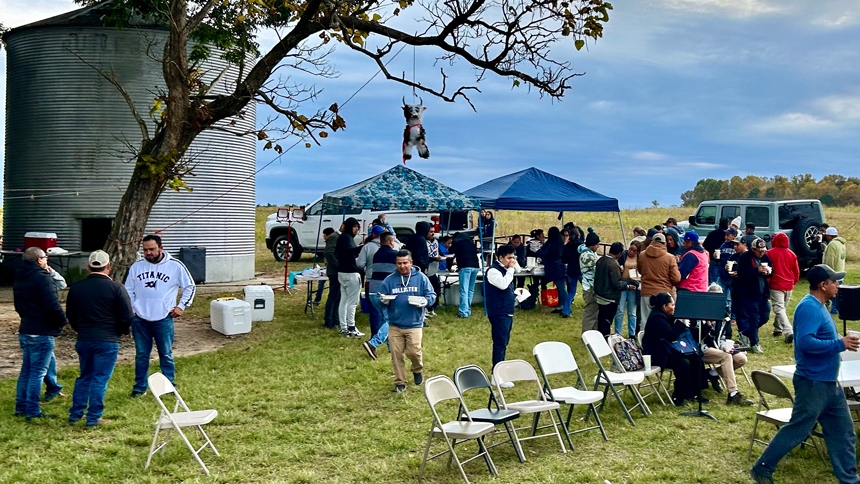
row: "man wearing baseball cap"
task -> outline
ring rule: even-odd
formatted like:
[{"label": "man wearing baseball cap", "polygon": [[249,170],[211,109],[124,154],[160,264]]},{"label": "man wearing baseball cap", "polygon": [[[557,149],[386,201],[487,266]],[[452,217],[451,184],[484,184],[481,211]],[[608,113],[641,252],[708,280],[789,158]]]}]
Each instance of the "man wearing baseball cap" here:
[{"label": "man wearing baseball cap", "polygon": [[[824,232],[824,239],[827,244],[822,257],[822,263],[827,265],[838,272],[845,272],[846,248],[846,240],[840,237],[836,228],[829,225]],[[831,314],[838,314],[837,298],[833,298],[830,310]],[[841,285],[843,281],[841,279],[837,282]]]},{"label": "man wearing baseball cap", "polygon": [[747,251],[737,256],[736,276],[733,282],[733,302],[737,320],[739,333],[745,337],[752,353],[763,353],[763,349],[759,343],[758,329],[768,321],[770,312],[769,296],[770,292],[768,281],[772,274],[772,268],[770,258],[766,255],[767,249],[765,241],[759,238],[755,238]]},{"label": "man wearing baseball cap", "polygon": [[66,312],[70,325],[77,333],[76,351],[79,355],[80,376],[76,379],[69,416],[69,425],[75,424],[86,416],[86,425],[90,428],[100,426],[109,421],[101,418],[104,410],[104,397],[117,360],[121,336],[128,334],[134,314],[129,296],[124,286],[116,282],[109,276],[110,260],[106,252],[98,250],[91,253],[88,260],[89,277],[72,285],[67,298]]},{"label": "man wearing baseball cap", "polygon": [[679,271],[682,279],[678,285],[678,290],[686,290],[694,292],[706,292],[709,284],[709,255],[699,242],[699,237],[697,233],[693,231],[689,231],[684,234],[683,240],[685,251],[679,263]]},{"label": "man wearing baseball cap", "polygon": [[795,399],[789,423],[782,426],[751,469],[750,474],[757,483],[773,483],[772,475],[782,457],[807,439],[816,424],[820,422],[834,474],[840,483],[858,483],[856,456],[856,435],[843,390],[837,382],[842,350],[857,351],[860,346],[860,338],[853,336],[839,337],[835,323],[826,308],[826,303],[835,298],[839,288],[838,281],[845,277],[845,273],[836,271],[824,264],[819,264],[809,270],[807,276],[810,286],[810,293],[804,297],[796,307],[793,323],[795,331],[794,356],[797,364],[793,379]]}]

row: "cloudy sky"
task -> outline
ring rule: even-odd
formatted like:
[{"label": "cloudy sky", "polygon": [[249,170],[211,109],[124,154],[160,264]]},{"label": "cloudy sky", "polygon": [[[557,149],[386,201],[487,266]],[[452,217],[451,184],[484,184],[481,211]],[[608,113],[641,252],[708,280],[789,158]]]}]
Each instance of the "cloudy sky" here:
[{"label": "cloudy sky", "polygon": [[[860,4],[855,0],[828,0],[814,4],[799,0],[617,0],[603,39],[579,53],[568,47],[558,53],[586,76],[572,80],[573,88],[560,103],[511,86],[508,79],[489,79],[480,84],[483,93],[472,96],[477,113],[464,103],[449,104],[424,95],[429,160],[413,159],[407,165],[463,191],[497,176],[534,166],[618,199],[624,208],[649,206],[653,199],[666,206],[680,203],[679,194],[703,178],[810,173],[817,177],[832,173],[860,176]],[[330,137],[322,147],[296,148],[262,171],[257,183],[257,203],[307,203],[328,191],[360,181],[400,162],[399,151],[403,127],[401,96],[412,94],[407,88],[378,78],[361,88],[376,72],[371,63],[344,50],[331,57],[342,76],[322,84],[321,106],[356,96],[343,109],[348,128]],[[76,8],[71,0],[0,0],[0,21],[10,28]],[[416,76],[427,84],[438,84],[438,69],[429,53],[415,52]],[[414,54],[410,47],[399,55],[392,70],[411,75]],[[0,50],[0,101],[5,105],[5,53]],[[260,151],[256,162],[261,168],[277,155]]]}]

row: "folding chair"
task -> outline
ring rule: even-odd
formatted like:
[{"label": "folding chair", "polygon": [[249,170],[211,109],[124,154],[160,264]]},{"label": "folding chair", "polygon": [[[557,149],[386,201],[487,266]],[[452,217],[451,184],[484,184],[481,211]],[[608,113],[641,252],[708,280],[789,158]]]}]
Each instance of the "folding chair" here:
[{"label": "folding chair", "polygon": [[647,382],[643,381],[638,387],[640,390],[646,388],[650,390],[649,393],[642,395],[643,400],[652,395],[656,395],[662,405],[666,406],[666,401],[664,401],[660,393],[661,389],[667,397],[669,402],[673,401],[668,391],[663,384],[660,375],[662,371],[661,367],[652,365],[650,370],[627,371],[622,365],[619,357],[616,352],[616,344],[625,340],[622,335],[616,333],[607,337],[607,343],[611,349],[614,363],[619,368],[621,373],[634,373],[641,372]]},{"label": "folding chair", "polygon": [[[216,409],[191,411],[171,382],[161,373],[155,373],[148,377],[149,388],[161,408],[161,412],[155,424],[155,431],[149,454],[145,466],[145,470],[149,467],[152,457],[158,450],[162,450],[162,457],[169,440],[171,430],[175,430],[183,440],[195,459],[208,476],[209,471],[198,454],[209,445],[216,456],[220,455],[212,442],[201,426],[210,423],[218,414]],[[196,450],[182,431],[182,427],[196,427],[200,432],[206,441],[200,448]],[[163,395],[173,393],[176,401],[173,411],[169,411],[162,399]],[[166,430],[165,441],[156,447],[160,430]]]},{"label": "folding chair", "polygon": [[[662,387],[665,389],[672,385],[672,382],[674,378],[674,374],[672,368],[661,368],[661,369],[657,377],[660,381]],[[644,356],[644,347],[642,343],[644,336],[644,330],[637,333],[637,344],[642,351]],[[663,379],[664,373],[668,378],[666,384],[663,384]],[[669,399],[671,402],[671,396],[667,394],[670,398]]]},{"label": "folding chair", "polygon": [[[563,453],[567,453],[553,413],[559,409],[559,403],[548,400],[542,389],[541,384],[533,367],[527,362],[523,360],[507,360],[497,363],[493,370],[494,379],[501,404],[504,409],[519,411],[521,415],[534,414],[534,422],[531,428],[532,432],[530,437],[520,438],[517,434],[518,429],[514,428],[513,437],[516,445],[520,450],[520,455],[526,460],[521,446],[521,441],[529,440],[556,435]],[[509,403],[506,400],[500,382],[526,382],[534,382],[537,398],[533,400],[527,400]],[[554,432],[538,435],[537,431],[538,415],[543,412],[547,412],[551,420],[551,427]]]},{"label": "folding chair", "polygon": [[[611,350],[600,332],[595,330],[588,330],[583,333],[581,337],[598,369],[598,373],[595,378],[594,390],[596,391],[600,386],[604,386],[604,396],[599,408],[601,409],[605,406],[610,390],[621,407],[631,425],[636,425],[629,411],[638,406],[645,417],[652,413],[636,388],[644,381],[644,373],[619,373],[606,370],[602,363],[601,358],[611,355]],[[629,388],[637,403],[628,410],[616,388],[618,385],[625,389]]]},{"label": "folding chair", "polygon": [[[755,414],[754,425],[751,435],[747,458],[750,459],[753,445],[756,442],[767,445],[769,441],[757,439],[757,424],[762,421],[773,424],[777,429],[790,421],[793,407],[771,408],[765,398],[765,394],[789,400],[793,406],[794,398],[790,391],[782,380],[774,374],[759,370],[754,370],[751,376],[755,387],[759,395],[759,405]],[[807,438],[824,461],[824,457],[814,439],[810,439],[815,434],[814,429]]]},{"label": "folding chair", "polygon": [[454,370],[454,383],[461,395],[465,395],[466,391],[477,389],[486,389],[489,394],[487,407],[469,411],[467,417],[465,407],[460,408],[460,420],[469,419],[476,422],[484,422],[491,423],[495,426],[503,425],[508,436],[508,440],[489,445],[487,449],[510,442],[513,447],[520,461],[524,462],[525,458],[520,453],[520,449],[514,444],[512,420],[519,418],[520,414],[518,411],[501,409],[496,399],[491,385],[484,371],[478,365],[467,365]]},{"label": "folding chair", "polygon": [[[604,439],[608,441],[607,434],[593,404],[603,399],[603,393],[598,391],[588,391],[580,370],[569,346],[561,342],[544,342],[534,346],[533,351],[544,382],[544,390],[552,401],[570,406],[566,421],[562,418],[560,410],[555,410],[562,424],[570,449],[574,447],[571,440],[571,433],[578,433],[596,429],[600,430]],[[594,412],[597,424],[598,425],[570,432],[570,423],[575,405],[588,405],[590,410]],[[577,381],[571,386],[553,389],[549,382],[548,376],[565,373],[576,373]]]},{"label": "folding chair", "polygon": [[[461,395],[452,381],[446,376],[440,375],[428,379],[424,384],[424,393],[432,412],[433,420],[424,454],[419,477],[423,478],[426,462],[442,455],[450,453],[450,457],[456,462],[461,475],[467,484],[469,482],[462,465],[482,456],[489,470],[493,475],[498,476],[498,472],[481,437],[494,431],[495,427],[492,423],[473,421],[469,416],[469,412]],[[465,420],[460,419],[443,423],[435,407],[438,402],[457,399],[464,414]],[[454,447],[457,439],[462,440],[476,440],[480,449],[478,454],[461,462],[455,452]],[[433,437],[442,436],[446,443],[448,450],[439,453],[428,457]],[[450,468],[451,458],[448,464]]]}]

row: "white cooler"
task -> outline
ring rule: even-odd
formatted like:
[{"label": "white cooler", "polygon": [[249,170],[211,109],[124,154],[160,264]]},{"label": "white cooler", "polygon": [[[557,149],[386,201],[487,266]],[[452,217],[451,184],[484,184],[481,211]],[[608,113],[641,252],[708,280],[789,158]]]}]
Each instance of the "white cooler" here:
[{"label": "white cooler", "polygon": [[274,293],[272,288],[264,283],[257,285],[249,285],[244,287],[244,301],[250,304],[252,309],[251,321],[272,321],[274,317]]},{"label": "white cooler", "polygon": [[226,335],[244,334],[251,332],[252,322],[252,314],[251,305],[244,301],[234,298],[218,298],[210,302],[210,317],[212,329]]}]

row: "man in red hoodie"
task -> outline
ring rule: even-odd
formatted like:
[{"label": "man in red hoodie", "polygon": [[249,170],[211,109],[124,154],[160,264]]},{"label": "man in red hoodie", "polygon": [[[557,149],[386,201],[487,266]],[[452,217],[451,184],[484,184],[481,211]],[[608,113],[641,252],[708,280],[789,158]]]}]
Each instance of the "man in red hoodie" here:
[{"label": "man in red hoodie", "polygon": [[793,289],[800,277],[800,272],[796,255],[789,248],[789,240],[785,233],[776,233],[772,241],[772,247],[767,253],[772,265],[772,275],[769,281],[770,291],[770,299],[773,312],[775,316],[773,336],[784,336],[785,342],[789,344],[793,342],[793,329],[790,321],[787,316],[786,309],[791,299]]}]

